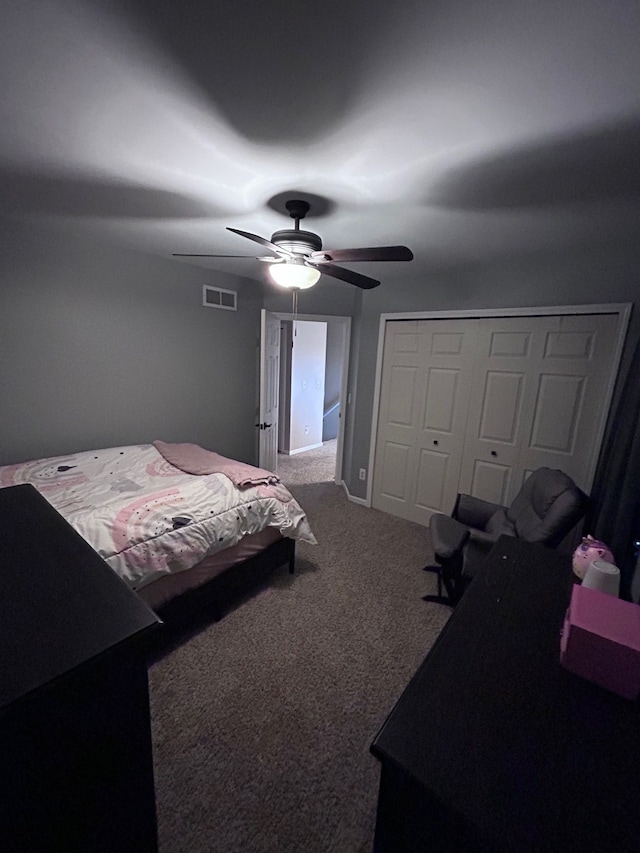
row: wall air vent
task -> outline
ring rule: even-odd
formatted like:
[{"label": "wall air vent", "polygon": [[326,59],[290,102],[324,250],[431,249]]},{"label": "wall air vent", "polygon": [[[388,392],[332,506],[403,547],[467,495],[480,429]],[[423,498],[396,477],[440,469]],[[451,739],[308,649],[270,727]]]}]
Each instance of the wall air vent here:
[{"label": "wall air vent", "polygon": [[225,310],[237,310],[237,292],[228,290],[208,285],[203,285],[203,306],[208,307],[217,308]]}]

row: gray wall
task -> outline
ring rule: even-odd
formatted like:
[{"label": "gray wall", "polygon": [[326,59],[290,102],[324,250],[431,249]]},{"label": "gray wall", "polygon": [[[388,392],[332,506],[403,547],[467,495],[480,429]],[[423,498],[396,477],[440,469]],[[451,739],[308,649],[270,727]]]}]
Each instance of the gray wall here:
[{"label": "gray wall", "polygon": [[[0,265],[0,464],[100,447],[149,442],[158,437],[170,441],[191,441],[248,462],[255,461],[256,350],[262,297],[258,285],[176,262],[155,259],[50,226],[9,220],[2,223],[4,248]],[[237,313],[202,307],[202,283],[216,284],[239,292]]]},{"label": "gray wall", "polygon": [[[379,320],[382,313],[425,310],[441,310],[622,302],[634,302],[640,295],[640,248],[629,244],[578,247],[481,266],[453,269],[433,274],[427,279],[398,287],[392,282],[362,293],[362,307],[354,321],[351,362],[352,379],[349,387],[356,393],[349,444],[345,448],[343,476],[351,494],[357,497],[366,497],[366,483],[358,480],[358,468],[368,468],[372,421]],[[633,311],[623,359],[624,367],[640,331],[640,318]]]}]

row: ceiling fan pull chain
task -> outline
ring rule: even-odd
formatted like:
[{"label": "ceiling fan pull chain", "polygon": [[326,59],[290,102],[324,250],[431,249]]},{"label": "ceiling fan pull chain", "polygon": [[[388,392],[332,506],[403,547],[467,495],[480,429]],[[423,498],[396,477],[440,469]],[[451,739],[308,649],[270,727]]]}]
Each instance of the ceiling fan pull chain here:
[{"label": "ceiling fan pull chain", "polygon": [[299,288],[292,288],[293,310],[293,336],[296,337],[297,333],[296,323],[298,310],[298,298]]}]

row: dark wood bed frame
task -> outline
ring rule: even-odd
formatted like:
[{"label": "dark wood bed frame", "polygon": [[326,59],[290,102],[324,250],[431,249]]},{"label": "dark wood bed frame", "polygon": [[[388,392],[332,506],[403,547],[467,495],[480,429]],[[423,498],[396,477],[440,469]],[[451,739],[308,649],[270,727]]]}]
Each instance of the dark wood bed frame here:
[{"label": "dark wood bed frame", "polygon": [[259,588],[275,569],[287,563],[290,575],[294,573],[295,553],[295,540],[283,537],[270,545],[262,551],[242,562],[230,567],[200,586],[185,592],[158,608],[157,613],[168,627],[185,625],[197,620],[217,621],[222,617],[229,606],[246,594]]}]

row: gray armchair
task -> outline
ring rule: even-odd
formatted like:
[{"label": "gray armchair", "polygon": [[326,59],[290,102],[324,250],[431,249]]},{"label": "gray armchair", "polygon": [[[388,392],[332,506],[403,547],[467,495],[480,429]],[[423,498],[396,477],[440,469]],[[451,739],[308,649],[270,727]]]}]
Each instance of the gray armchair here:
[{"label": "gray armchair", "polygon": [[[455,605],[485,557],[501,535],[509,535],[552,548],[556,548],[584,515],[589,499],[575,484],[569,476],[557,469],[540,468],[531,474],[509,507],[500,506],[465,494],[459,494],[451,517],[435,513],[430,520],[430,535],[437,566],[426,566],[424,570],[438,573],[438,596],[425,596],[424,600]],[[442,584],[448,595],[442,595]]]}]

